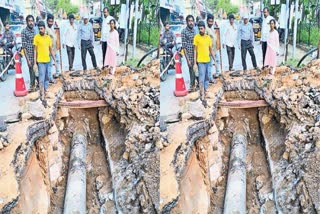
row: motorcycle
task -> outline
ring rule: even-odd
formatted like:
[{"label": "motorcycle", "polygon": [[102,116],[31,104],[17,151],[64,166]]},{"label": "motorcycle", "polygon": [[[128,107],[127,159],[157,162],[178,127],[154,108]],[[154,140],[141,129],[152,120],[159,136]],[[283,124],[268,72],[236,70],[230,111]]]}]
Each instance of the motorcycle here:
[{"label": "motorcycle", "polygon": [[162,47],[163,51],[160,55],[160,79],[161,81],[165,81],[167,78],[169,68],[170,69],[174,69],[175,67],[174,56],[173,52],[172,43],[167,43],[166,39],[163,43],[165,44]]},{"label": "motorcycle", "polygon": [[1,81],[5,81],[7,79],[8,71],[9,69],[13,69],[14,67],[14,60],[12,60],[13,57],[12,44],[6,42],[8,41],[4,40],[0,48],[0,79]]}]

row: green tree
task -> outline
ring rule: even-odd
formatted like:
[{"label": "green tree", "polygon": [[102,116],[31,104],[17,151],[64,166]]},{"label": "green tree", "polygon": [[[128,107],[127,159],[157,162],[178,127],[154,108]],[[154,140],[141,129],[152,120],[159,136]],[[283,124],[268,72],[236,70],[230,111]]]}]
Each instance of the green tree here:
[{"label": "green tree", "polygon": [[233,14],[237,14],[239,12],[239,8],[236,6],[231,4],[229,0],[218,0],[216,6],[216,8],[217,10],[221,8],[228,14],[233,13]]},{"label": "green tree", "polygon": [[55,13],[57,13],[61,7],[65,13],[66,12],[67,14],[74,13],[72,14],[77,14],[79,12],[79,8],[76,6],[71,4],[70,0],[46,0],[47,7],[48,7]]},{"label": "green tree", "polygon": [[[154,20],[156,17],[156,10],[158,2],[157,0],[139,0],[139,5],[143,4],[144,7],[142,12],[144,16],[143,18],[148,17],[149,20]],[[121,8],[121,4],[126,4],[126,0],[120,0],[120,5],[110,5],[110,0],[104,0],[104,6],[109,8],[110,15],[115,16],[117,16],[120,12]],[[129,0],[130,4],[135,3],[135,0]],[[149,9],[148,7],[149,5]]]},{"label": "green tree", "polygon": [[57,3],[58,5],[58,0],[46,0],[47,7],[48,7],[54,11],[56,11]]},{"label": "green tree", "polygon": [[59,10],[61,8],[68,14],[72,13],[75,14],[79,12],[79,8],[78,7],[71,4],[70,1],[71,0],[56,0],[58,1],[56,6],[55,11]]},{"label": "green tree", "polygon": [[236,6],[231,4],[230,1],[231,0],[206,0],[206,7],[207,7],[212,11],[215,13],[216,13],[220,10],[218,9],[223,9],[227,14],[231,13],[235,14],[239,12],[239,8]]},{"label": "green tree", "polygon": [[218,3],[218,0],[206,0],[206,7],[210,9],[212,11],[217,12],[217,8],[216,7]]}]

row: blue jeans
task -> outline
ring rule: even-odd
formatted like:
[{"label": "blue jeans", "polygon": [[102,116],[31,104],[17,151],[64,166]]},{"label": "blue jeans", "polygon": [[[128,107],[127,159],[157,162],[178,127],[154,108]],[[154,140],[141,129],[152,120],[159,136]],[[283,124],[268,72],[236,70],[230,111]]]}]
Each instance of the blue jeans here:
[{"label": "blue jeans", "polygon": [[209,84],[209,66],[210,62],[206,63],[198,63],[199,76],[199,80],[200,96],[201,98],[205,98],[201,96],[205,95],[204,94],[204,90],[205,92],[208,88]]},{"label": "blue jeans", "polygon": [[49,72],[50,62],[46,63],[38,63],[39,77],[39,83],[40,91],[40,95],[44,95],[44,91],[46,91],[48,89],[49,85]]},{"label": "blue jeans", "polygon": [[[55,54],[56,64],[56,72],[54,73],[58,74],[62,73],[60,71],[60,60],[59,53],[57,50]],[[53,74],[54,64],[53,66],[54,62],[53,59],[50,55],[50,59],[49,74],[49,80],[52,80],[53,78]]]},{"label": "blue jeans", "polygon": [[[215,76],[219,75],[221,73],[220,68],[220,55],[218,51],[216,51],[215,55],[215,59],[216,59],[215,63],[217,66],[217,68],[215,68],[215,66],[213,64],[214,62],[212,57],[210,56],[209,74],[209,80],[212,81],[213,79],[213,75],[215,74]],[[214,74],[214,70],[216,70],[216,71]]]}]

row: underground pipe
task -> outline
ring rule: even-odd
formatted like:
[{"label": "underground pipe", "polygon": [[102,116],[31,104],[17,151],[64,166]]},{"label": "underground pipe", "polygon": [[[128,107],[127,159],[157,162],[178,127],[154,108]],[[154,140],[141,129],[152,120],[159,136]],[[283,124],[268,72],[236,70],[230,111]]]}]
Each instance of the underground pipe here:
[{"label": "underground pipe", "polygon": [[233,136],[232,143],[229,166],[228,176],[227,187],[224,204],[224,214],[232,214],[237,213],[242,214],[246,213],[246,162],[245,164],[246,157],[246,149],[247,143],[246,134],[240,132],[236,132]]},{"label": "underground pipe", "polygon": [[76,132],[73,136],[69,164],[68,179],[67,183],[65,199],[64,204],[64,214],[76,213],[79,214],[86,214],[86,152],[87,140],[86,135],[82,132]]},{"label": "underground pipe", "polygon": [[107,106],[107,104],[105,100],[79,100],[77,101],[65,101],[59,102],[59,106],[61,107],[74,108],[92,108],[103,107]]},{"label": "underground pipe", "polygon": [[239,101],[225,101],[219,102],[219,107],[234,108],[252,108],[263,107],[268,106],[268,105],[265,100],[243,100]]}]

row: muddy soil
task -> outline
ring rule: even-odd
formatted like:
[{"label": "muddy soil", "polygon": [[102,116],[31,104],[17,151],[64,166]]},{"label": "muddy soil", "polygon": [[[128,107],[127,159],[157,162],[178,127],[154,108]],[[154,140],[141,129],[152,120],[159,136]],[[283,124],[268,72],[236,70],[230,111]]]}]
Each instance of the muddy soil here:
[{"label": "muddy soil", "polygon": [[196,210],[200,213],[223,213],[224,203],[228,177],[229,159],[233,134],[238,126],[243,123],[248,134],[247,139],[248,141],[246,159],[246,208],[248,213],[258,213],[262,212],[275,213],[275,207],[272,189],[271,177],[264,146],[264,140],[261,132],[258,112],[258,108],[246,109],[231,109],[219,108],[217,115],[216,126],[214,131],[196,142],[189,159],[185,170],[182,175],[180,189],[180,196],[176,207],[172,208],[172,213],[185,213],[189,210]]},{"label": "muddy soil", "polygon": [[[248,143],[247,147],[246,168],[247,173],[246,186],[246,198],[247,196],[246,206],[249,213],[259,213],[262,205],[259,198],[259,191],[257,188],[257,180],[263,180],[263,182],[268,182],[268,184],[264,186],[266,193],[272,193],[271,176],[269,171],[268,164],[264,148],[264,143],[258,120],[258,108],[253,109],[233,109],[229,110],[229,117],[217,121],[218,127],[224,127],[219,136],[221,143],[224,147],[224,150],[222,158],[223,162],[222,171],[223,173],[219,181],[217,186],[212,186],[213,194],[211,194],[211,198],[212,212],[221,212],[222,214],[227,181],[230,150],[230,146],[234,130],[238,123],[244,121],[247,126],[248,136],[247,135]],[[221,117],[218,110],[217,118]]]},{"label": "muddy soil", "polygon": [[[41,203],[34,198],[30,198],[30,192],[35,180],[39,188],[35,194],[31,194],[34,197],[44,195],[48,199],[50,198],[50,209],[49,213],[59,213],[63,211],[65,194],[67,182],[70,150],[70,144],[72,139],[73,133],[78,125],[84,122],[89,132],[88,137],[86,165],[87,172],[86,187],[86,204],[88,213],[99,213],[103,205],[105,210],[115,211],[115,205],[113,201],[112,179],[107,161],[103,138],[102,139],[98,118],[98,109],[73,109],[69,111],[69,117],[55,121],[62,127],[66,127],[59,133],[57,144],[50,145],[50,135],[39,140],[36,144],[36,149],[32,154],[25,173],[22,177],[23,185],[21,196],[22,199],[18,205],[13,211],[13,213],[21,213],[20,210],[28,211],[28,204],[33,203],[32,207],[36,207],[45,210],[49,207],[45,200]],[[56,182],[49,178],[55,175],[49,173],[58,173],[61,173]],[[60,154],[51,154],[55,151],[60,151]],[[118,138],[114,140],[123,140],[123,138]],[[34,182],[29,182],[31,178]],[[34,204],[39,202],[39,206]],[[62,113],[60,110],[58,114]],[[109,198],[103,198],[107,196]]]}]

